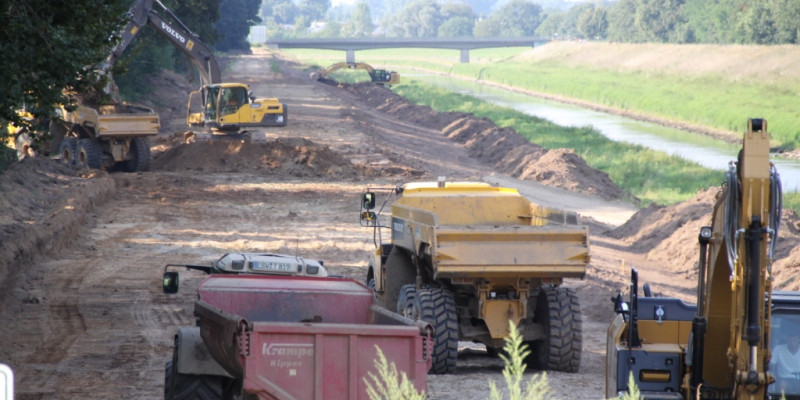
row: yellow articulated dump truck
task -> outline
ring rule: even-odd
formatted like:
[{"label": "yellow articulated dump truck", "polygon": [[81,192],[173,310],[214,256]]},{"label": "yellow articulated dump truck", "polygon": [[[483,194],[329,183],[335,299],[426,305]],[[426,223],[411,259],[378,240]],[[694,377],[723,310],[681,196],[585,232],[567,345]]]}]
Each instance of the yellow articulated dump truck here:
[{"label": "yellow articulated dump truck", "polygon": [[[519,326],[532,353],[527,362],[535,368],[574,372],[578,370],[582,345],[581,314],[578,299],[573,289],[562,286],[565,278],[583,278],[590,258],[588,228],[577,224],[577,214],[548,208],[531,203],[515,189],[496,187],[476,182],[447,182],[441,177],[438,182],[410,183],[394,188],[368,188],[362,196],[361,224],[374,228],[375,251],[370,258],[366,282],[376,293],[379,304],[412,319],[430,322],[435,331],[432,373],[451,373],[455,371],[459,340],[483,343],[491,354],[502,347],[511,320]],[[392,237],[384,243],[381,228],[389,228]],[[391,204],[391,215],[387,218],[380,213]],[[378,195],[384,195],[381,206],[376,206]]]}]

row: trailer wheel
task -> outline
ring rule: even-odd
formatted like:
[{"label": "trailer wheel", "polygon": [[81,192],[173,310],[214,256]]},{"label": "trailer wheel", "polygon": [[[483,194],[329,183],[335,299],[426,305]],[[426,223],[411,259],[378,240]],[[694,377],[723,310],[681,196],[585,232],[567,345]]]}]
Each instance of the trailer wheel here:
[{"label": "trailer wheel", "polygon": [[459,331],[457,315],[453,293],[446,289],[433,287],[427,287],[417,291],[417,303],[419,307],[419,319],[430,323],[434,329],[432,364],[430,372],[436,374],[454,373],[457,361]]},{"label": "trailer wheel", "polygon": [[75,166],[77,157],[77,139],[73,137],[65,137],[62,141],[59,147],[59,152],[60,158],[62,162],[70,166]]},{"label": "trailer wheel", "polygon": [[416,286],[413,284],[407,284],[402,286],[397,303],[397,313],[402,315],[407,318],[414,320],[419,319],[420,312],[419,308],[419,304],[416,300],[417,295],[416,290]]},{"label": "trailer wheel", "polygon": [[168,360],[165,366],[165,375],[164,400],[193,400],[197,399],[206,400],[222,400],[222,377],[205,375],[200,375],[180,374],[174,366],[173,360]]},{"label": "trailer wheel", "polygon": [[129,172],[146,171],[150,169],[151,155],[149,143],[148,143],[146,138],[142,137],[132,138],[129,152],[131,157],[131,158],[125,161],[125,170]]},{"label": "trailer wheel", "polygon": [[543,286],[539,291],[534,318],[534,322],[543,325],[545,335],[543,339],[527,343],[532,351],[526,362],[534,368],[568,372],[577,372],[579,368],[582,346],[582,331],[581,312],[577,296],[573,289],[563,287]]},{"label": "trailer wheel", "polygon": [[87,168],[98,169],[102,167],[102,151],[98,143],[92,139],[84,138],[77,141],[77,157],[75,161],[76,165],[80,168]]}]

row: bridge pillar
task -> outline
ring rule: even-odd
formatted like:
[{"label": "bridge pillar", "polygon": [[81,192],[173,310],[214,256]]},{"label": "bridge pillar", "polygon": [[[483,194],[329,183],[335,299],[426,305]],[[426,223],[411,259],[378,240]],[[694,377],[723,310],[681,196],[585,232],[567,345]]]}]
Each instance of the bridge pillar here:
[{"label": "bridge pillar", "polygon": [[346,51],[346,62],[349,63],[355,63],[355,50],[349,49],[347,50]]},{"label": "bridge pillar", "polygon": [[460,52],[460,62],[463,63],[469,63],[469,49],[461,49]]}]

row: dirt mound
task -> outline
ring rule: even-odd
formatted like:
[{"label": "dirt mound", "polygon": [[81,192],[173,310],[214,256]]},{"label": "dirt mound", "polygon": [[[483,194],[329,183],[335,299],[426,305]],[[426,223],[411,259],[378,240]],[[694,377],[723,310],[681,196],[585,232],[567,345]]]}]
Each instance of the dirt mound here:
[{"label": "dirt mound", "polygon": [[321,146],[304,138],[293,138],[291,139],[278,139],[268,142],[247,142],[236,140],[218,140],[186,144],[179,144],[158,155],[153,162],[153,169],[170,171],[193,170],[207,172],[232,172],[253,171],[276,176],[303,177],[325,177],[339,179],[351,179],[365,174],[372,175],[371,171],[355,166],[347,159],[326,146]]},{"label": "dirt mound", "polygon": [[[0,193],[0,220],[0,292],[2,297],[10,295],[17,274],[23,270],[22,265],[30,261],[35,254],[52,249],[56,249],[74,240],[72,235],[90,209],[98,202],[104,201],[113,193],[114,182],[105,172],[94,170],[75,171],[57,161],[41,157],[33,157],[14,164],[0,175],[0,185],[3,189]],[[0,300],[0,305],[6,303]]]},{"label": "dirt mound", "polygon": [[601,197],[608,200],[622,199],[637,201],[611,181],[607,174],[589,167],[583,159],[570,150],[559,149],[547,150],[530,142],[518,134],[514,129],[498,127],[493,121],[485,118],[478,118],[471,114],[455,112],[439,113],[427,106],[417,106],[384,87],[370,83],[360,83],[353,85],[345,85],[344,88],[358,95],[370,106],[410,123],[418,124],[440,131],[448,138],[464,145],[468,150],[470,155],[484,163],[514,177]]},{"label": "dirt mound", "polygon": [[[712,188],[701,192],[693,198],[684,202],[667,207],[652,205],[639,211],[625,224],[613,230],[606,232],[605,235],[622,240],[629,244],[629,251],[643,254],[649,259],[662,262],[664,270],[684,274],[689,278],[696,277],[698,265],[699,249],[697,236],[701,227],[711,225],[712,210],[720,189]],[[780,238],[777,243],[774,256],[776,261],[773,268],[777,288],[800,288],[800,279],[795,279],[800,270],[800,218],[793,211],[783,211],[779,234]]]}]

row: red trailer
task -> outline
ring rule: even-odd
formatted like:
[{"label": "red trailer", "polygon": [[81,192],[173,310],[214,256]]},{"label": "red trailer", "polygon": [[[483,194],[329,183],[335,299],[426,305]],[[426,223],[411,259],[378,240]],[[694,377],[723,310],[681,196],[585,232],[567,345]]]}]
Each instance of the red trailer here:
[{"label": "red trailer", "polygon": [[[215,398],[226,398],[244,394],[246,398],[271,399],[368,399],[364,379],[370,372],[377,375],[374,365],[377,355],[376,346],[420,391],[427,390],[426,374],[430,366],[431,326],[425,323],[418,323],[376,306],[372,290],[352,279],[303,277],[238,275],[211,275],[199,285],[195,311],[199,328],[183,328],[176,337],[176,348],[172,362],[167,365],[165,394],[167,399],[182,398],[190,387],[213,393]],[[197,368],[208,361],[197,357],[199,347],[210,356],[219,366]],[[189,344],[192,336],[202,338],[202,343]],[[199,335],[190,333],[192,329],[199,330]]]}]

